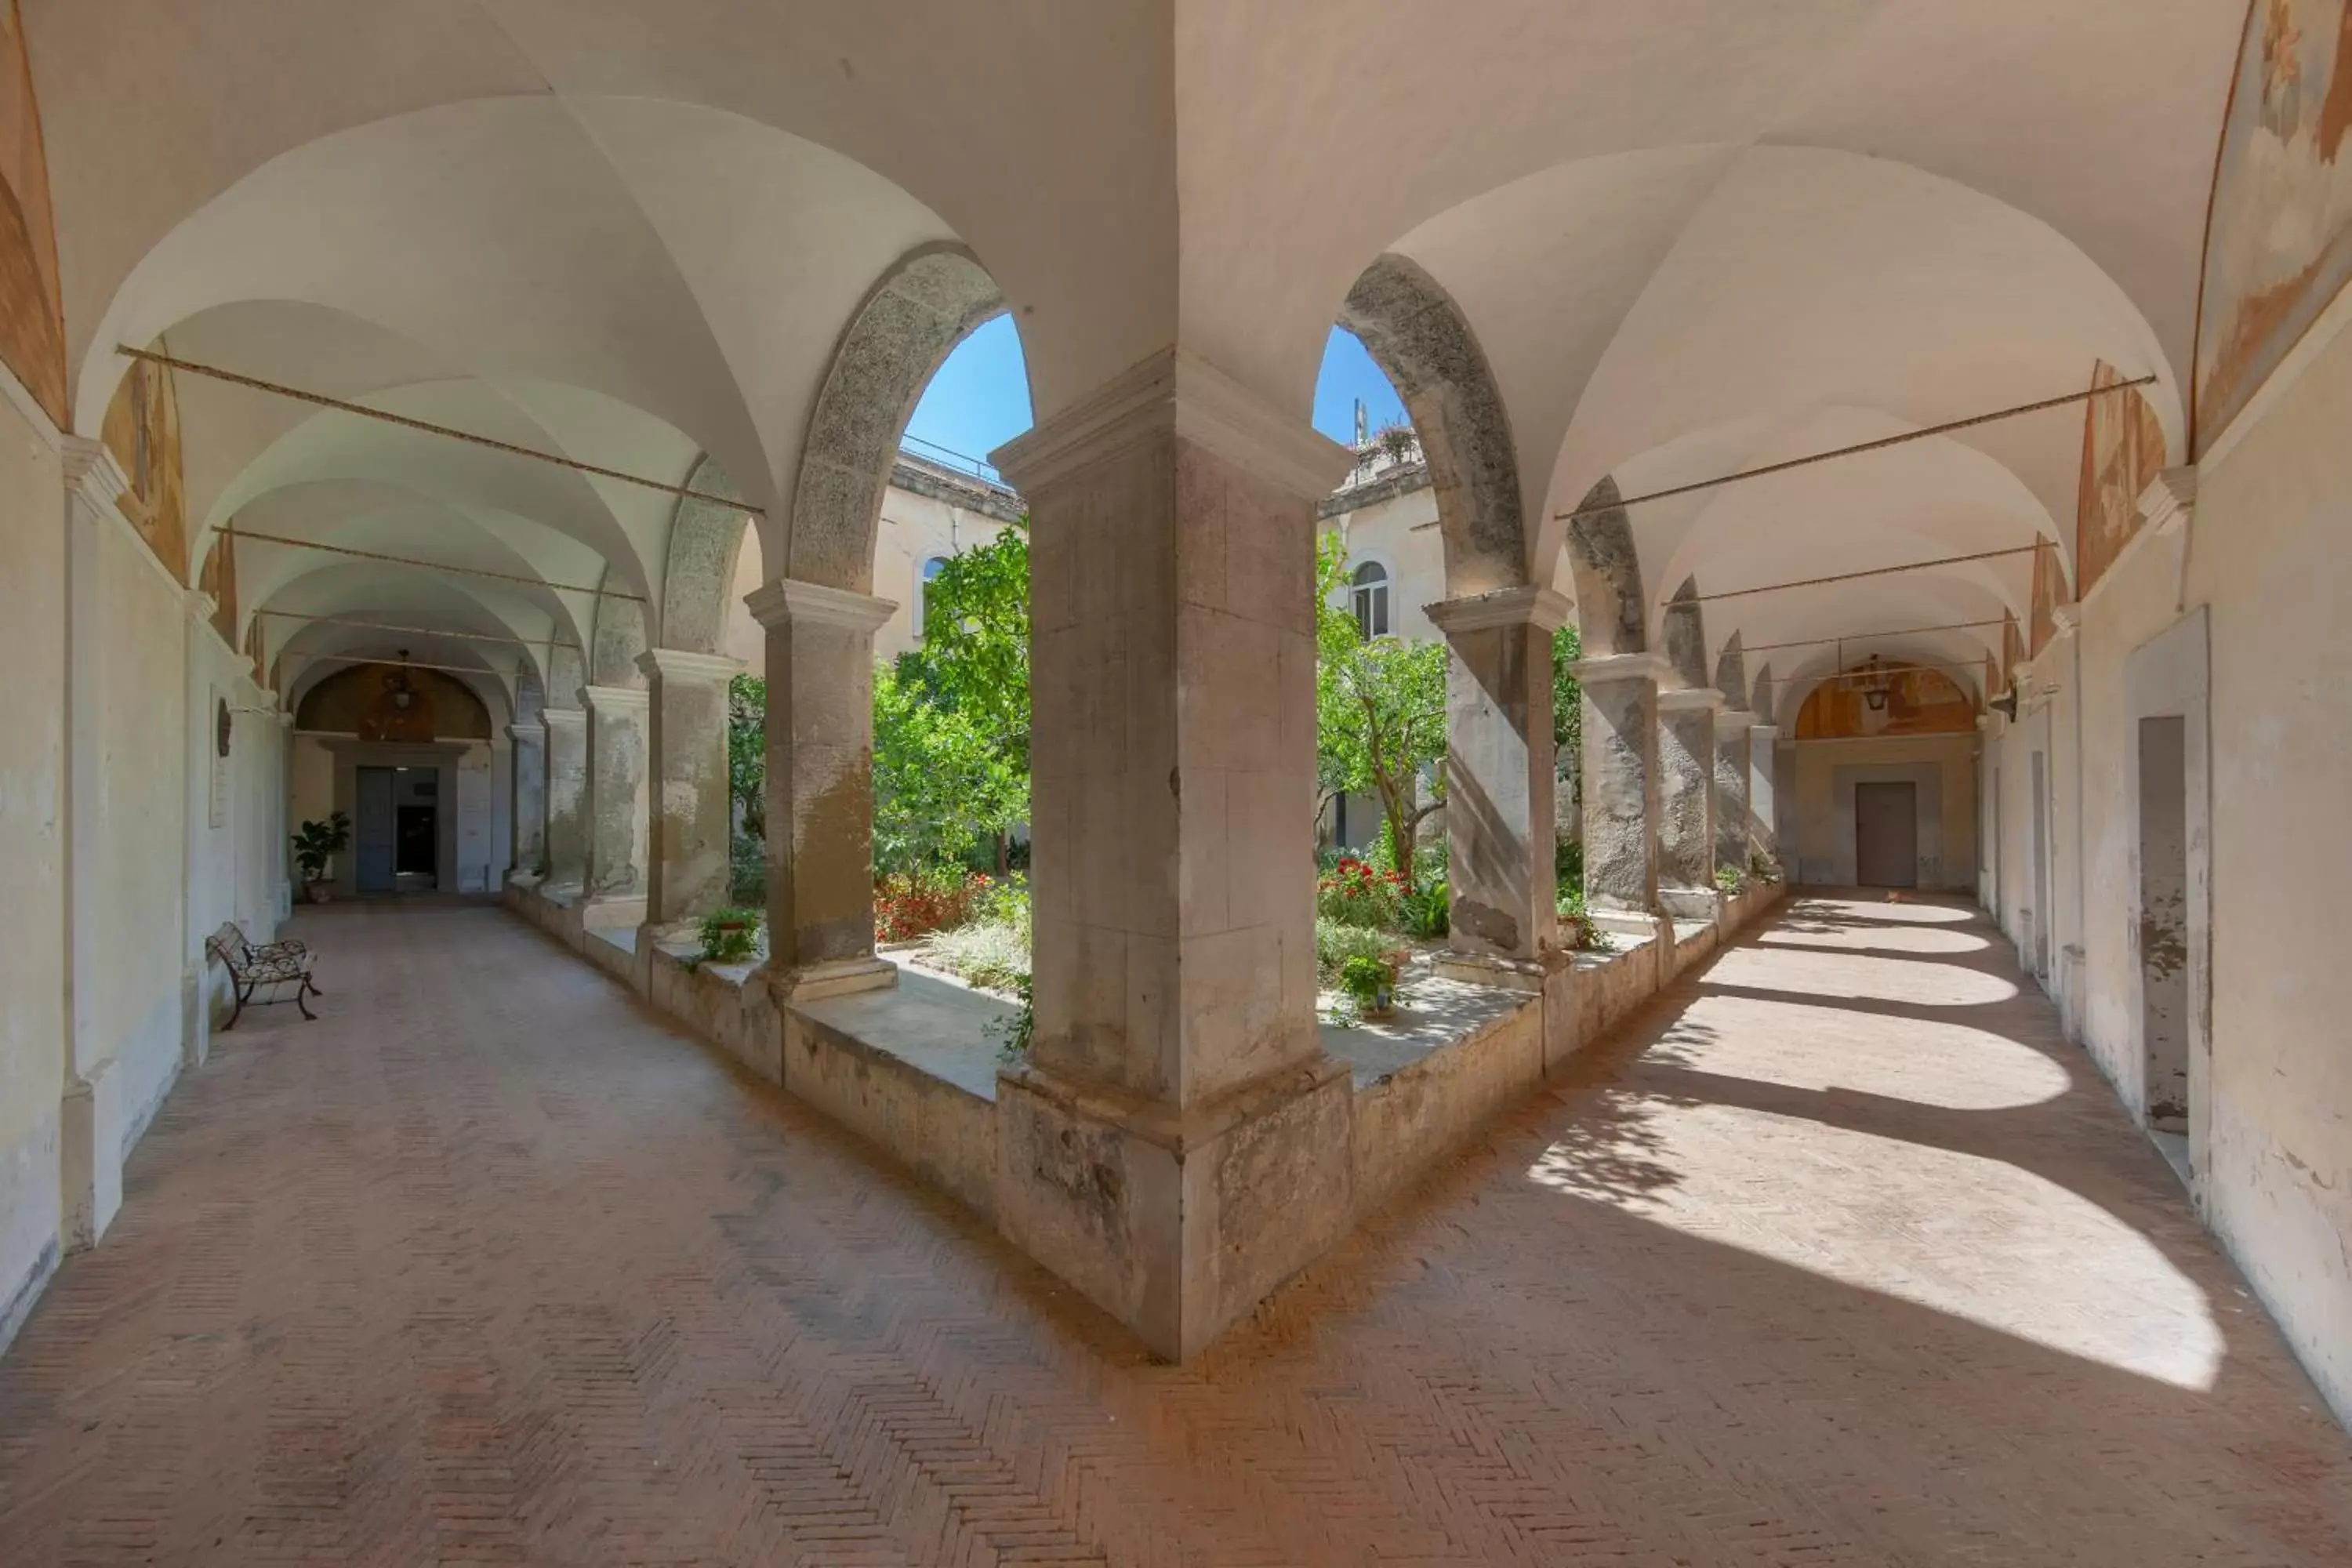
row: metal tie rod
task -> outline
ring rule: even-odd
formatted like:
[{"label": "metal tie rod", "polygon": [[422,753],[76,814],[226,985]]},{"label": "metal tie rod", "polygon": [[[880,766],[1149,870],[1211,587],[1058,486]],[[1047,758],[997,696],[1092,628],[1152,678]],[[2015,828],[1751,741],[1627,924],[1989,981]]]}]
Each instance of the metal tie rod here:
[{"label": "metal tie rod", "polygon": [[763,515],[765,510],[744,501],[646,478],[372,407],[164,353],[117,344],[116,353],[131,358],[420,432],[462,441],[487,448],[685,498],[698,500],[751,514]]},{"label": "metal tie rod", "polygon": [[1646,493],[1604,505],[1591,505],[1555,514],[1553,520],[1571,522],[1653,501],[1755,479],[1841,458],[1860,455],[2017,416],[2088,400],[2154,383],[2158,378],[2152,374],[2108,385],[2020,405],[1976,416]]}]

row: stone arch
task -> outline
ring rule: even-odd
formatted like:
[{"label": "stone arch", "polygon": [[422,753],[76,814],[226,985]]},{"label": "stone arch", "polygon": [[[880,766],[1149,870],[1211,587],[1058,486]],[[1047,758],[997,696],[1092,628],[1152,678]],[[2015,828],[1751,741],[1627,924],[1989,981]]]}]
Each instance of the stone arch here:
[{"label": "stone arch", "polygon": [[1340,323],[1355,334],[1397,388],[1421,439],[1439,513],[1449,599],[1527,584],[1528,549],[1517,455],[1509,417],[1484,351],[1457,303],[1426,270],[1408,258],[1390,252],[1378,258],[1353,285],[1340,312]]},{"label": "stone arch", "polygon": [[1759,671],[1754,682],[1750,705],[1759,725],[1770,726],[1775,723],[1775,677],[1771,662],[1768,659]]},{"label": "stone arch", "polygon": [[550,650],[544,708],[576,710],[582,705],[581,689],[587,680],[586,668],[579,649],[566,646],[558,646]]},{"label": "stone arch", "polygon": [[[645,686],[646,679],[637,660],[648,648],[644,605],[639,600],[609,591],[598,597],[588,661],[588,684],[601,687],[635,688]],[[604,584],[608,590],[613,586],[615,574],[608,568]]]},{"label": "stone arch", "polygon": [[1724,696],[1729,708],[1746,710],[1750,707],[1741,634],[1735,630],[1727,640],[1716,663],[1714,685]]},{"label": "stone arch", "polygon": [[922,392],[937,367],[962,339],[1006,308],[996,283],[967,247],[941,241],[912,250],[887,270],[854,312],[836,349],[812,413],[782,549],[763,534],[762,544],[776,576],[870,595],[877,525],[900,438]]},{"label": "stone arch", "polygon": [[520,673],[515,686],[514,705],[515,721],[519,723],[538,723],[547,704],[545,690],[538,675],[527,668]]},{"label": "stone arch", "polygon": [[1663,618],[1662,650],[1679,686],[1692,690],[1711,686],[1706,667],[1706,642],[1703,611],[1695,577],[1685,579],[1667,604]]},{"label": "stone arch", "polygon": [[[740,508],[690,497],[681,497],[675,510],[668,540],[659,630],[663,647],[701,654],[719,654],[726,629],[730,597],[748,512]],[[706,453],[697,460],[684,482],[688,489],[740,500],[742,494],[716,458]]]},{"label": "stone arch", "polygon": [[1576,509],[1580,514],[1569,527],[1567,543],[1575,588],[1582,653],[1587,659],[1647,651],[1646,616],[1640,566],[1628,515],[1614,479],[1606,476],[1590,489]]}]

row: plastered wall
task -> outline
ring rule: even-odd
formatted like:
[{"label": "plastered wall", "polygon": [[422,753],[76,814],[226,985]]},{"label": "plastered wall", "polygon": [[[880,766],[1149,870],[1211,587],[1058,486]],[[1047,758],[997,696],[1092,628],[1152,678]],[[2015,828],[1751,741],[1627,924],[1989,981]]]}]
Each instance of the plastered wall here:
[{"label": "plastered wall", "polygon": [[66,848],[63,805],[64,540],[61,479],[53,440],[45,441],[13,403],[0,399],[0,624],[9,627],[10,676],[0,683],[0,908],[9,911],[6,938],[0,944],[0,1342],[5,1342],[40,1279],[55,1263],[59,1212],[59,1092],[63,1075],[65,930],[63,904]]},{"label": "plastered wall", "polygon": [[[2146,1118],[2136,750],[2141,716],[2180,707],[2179,691],[2202,684],[2191,816],[2192,921],[2200,925],[2201,1008],[2189,1062],[2191,1191],[2340,1419],[2352,1422],[2352,975],[2333,914],[2352,856],[2352,712],[2341,634],[2352,580],[2352,457],[2341,437],[2352,412],[2352,334],[2336,339],[2267,397],[2200,473],[2184,559],[2181,536],[2142,531],[2080,605],[2080,626],[2034,660],[2020,719],[1992,724],[1981,765],[1988,786],[1998,781],[1999,858],[1991,887],[2002,927],[2029,949],[2035,918],[2048,921],[2047,985],[2067,1024],[2135,1117]],[[2049,794],[2047,839],[2037,851],[2032,827],[2032,752],[2042,751]],[[2050,879],[2045,915],[2031,917],[2038,852]]]},{"label": "plastered wall", "polygon": [[[1794,771],[1795,867],[1801,882],[1841,887],[1854,882],[1856,850],[1852,785],[1856,779],[1914,783],[1922,819],[1918,825],[1921,888],[1967,891],[1975,889],[1977,865],[1976,734],[1958,734],[1797,742],[1790,750]],[[1784,838],[1783,857],[1791,852]]]}]

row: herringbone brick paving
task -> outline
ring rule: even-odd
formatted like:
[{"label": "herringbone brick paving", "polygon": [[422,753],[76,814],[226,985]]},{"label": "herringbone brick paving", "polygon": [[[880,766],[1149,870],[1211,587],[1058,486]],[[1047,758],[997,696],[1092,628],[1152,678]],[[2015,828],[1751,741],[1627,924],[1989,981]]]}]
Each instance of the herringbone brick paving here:
[{"label": "herringbone brick paving", "polygon": [[1358,1234],[1192,1368],[1159,1368],[1056,1283],[783,1099],[731,1073],[578,962],[495,910],[349,908],[303,917],[331,976],[326,1022],[260,1013],[181,1087],[131,1163],[127,1205],[104,1246],[65,1268],[0,1370],[0,1563],[809,1563],[2344,1564],[2352,1562],[2352,1450],[2149,1149],[1982,919],[1953,907],[1806,900],[1675,991],[1428,1187]]}]

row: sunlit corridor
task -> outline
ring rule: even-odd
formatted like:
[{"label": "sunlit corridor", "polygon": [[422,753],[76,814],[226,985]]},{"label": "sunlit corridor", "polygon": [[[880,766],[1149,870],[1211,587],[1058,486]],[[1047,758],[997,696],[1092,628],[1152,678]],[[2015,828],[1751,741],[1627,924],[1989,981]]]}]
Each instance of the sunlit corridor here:
[{"label": "sunlit corridor", "polygon": [[322,1022],[273,1007],[224,1036],[131,1159],[129,1199],[105,1247],[69,1259],[0,1368],[0,1560],[14,1564],[149,1562],[919,1563],[2338,1563],[2352,1560],[2352,1452],[2183,1195],[1982,916],[1950,904],[1800,900],[1632,1023],[1433,1187],[1366,1226],[1192,1365],[1170,1369],[988,1232],[632,1004],[617,987],[497,909],[335,906],[295,922],[333,962]]}]

